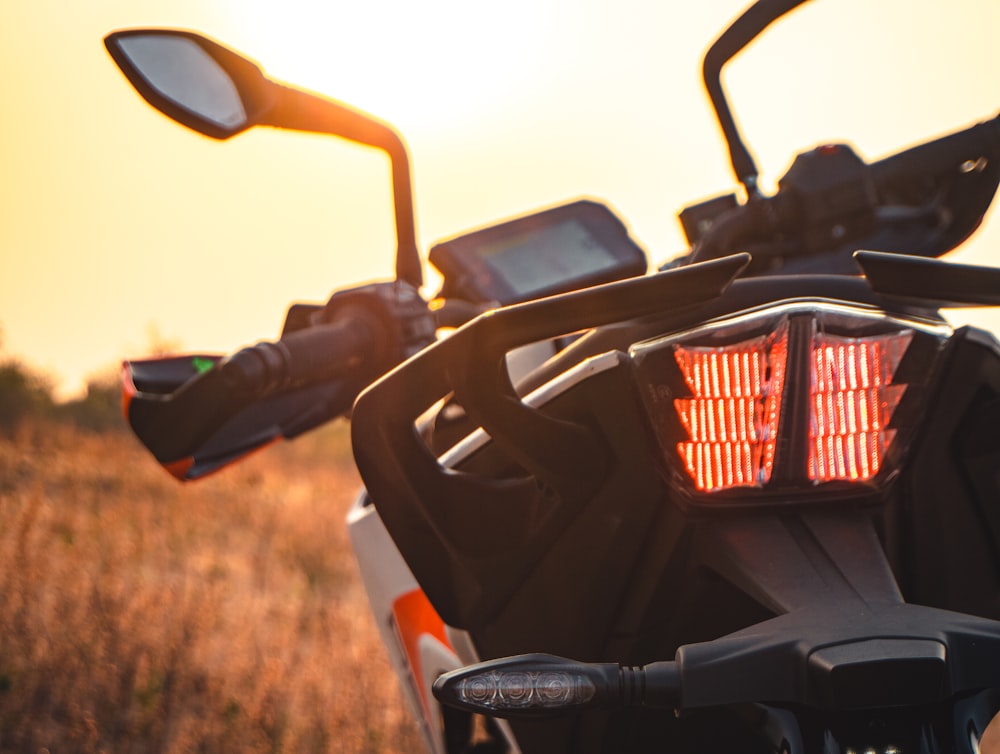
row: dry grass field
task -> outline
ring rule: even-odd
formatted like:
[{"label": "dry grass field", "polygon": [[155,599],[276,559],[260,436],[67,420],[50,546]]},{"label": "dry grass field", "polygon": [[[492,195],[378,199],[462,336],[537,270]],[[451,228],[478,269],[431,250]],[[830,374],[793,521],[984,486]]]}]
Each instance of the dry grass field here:
[{"label": "dry grass field", "polygon": [[347,540],[344,516],[359,482],[348,453],[345,427],[336,427],[269,449],[207,480],[182,485],[171,478],[126,433],[85,433],[71,427],[28,422],[11,438],[0,437],[0,752],[336,752],[340,754],[421,751],[421,746],[375,631]]}]

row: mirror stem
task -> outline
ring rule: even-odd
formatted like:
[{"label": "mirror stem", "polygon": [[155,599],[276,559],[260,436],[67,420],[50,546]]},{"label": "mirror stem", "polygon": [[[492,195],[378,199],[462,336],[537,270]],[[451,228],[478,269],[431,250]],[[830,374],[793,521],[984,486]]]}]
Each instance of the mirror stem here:
[{"label": "mirror stem", "polygon": [[758,170],[750,153],[742,140],[725,96],[721,81],[721,72],[724,65],[751,42],[769,25],[808,0],[759,0],[750,7],[714,42],[703,60],[703,74],[704,82],[728,146],[734,173],[746,189],[748,198],[759,196],[757,184]]},{"label": "mirror stem", "polygon": [[420,257],[416,241],[414,208],[408,151],[400,135],[388,125],[331,99],[275,84],[276,96],[271,107],[261,120],[262,124],[283,128],[334,135],[385,151],[390,159],[397,241],[396,278],[419,288],[423,281]]}]

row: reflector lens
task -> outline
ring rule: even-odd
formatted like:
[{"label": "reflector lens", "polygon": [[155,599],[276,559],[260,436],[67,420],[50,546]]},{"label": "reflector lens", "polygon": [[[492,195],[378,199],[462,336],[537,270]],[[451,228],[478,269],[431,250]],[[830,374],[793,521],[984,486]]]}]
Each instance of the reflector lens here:
[{"label": "reflector lens", "polygon": [[772,473],[788,349],[788,331],[786,323],[776,333],[724,347],[701,347],[675,346],[674,355],[692,397],[674,399],[674,406],[691,440],[677,444],[677,449],[689,474],[699,490],[709,491],[741,486],[758,486],[768,482]]},{"label": "reflector lens", "polygon": [[463,678],[454,685],[459,703],[486,710],[535,709],[556,709],[584,704],[593,698],[597,690],[593,682],[584,675],[560,671],[535,672],[490,670]]},{"label": "reflector lens", "polygon": [[811,386],[812,402],[808,475],[814,481],[850,480],[859,481],[870,479],[879,471],[886,451],[896,433],[887,427],[905,389],[904,385],[893,384],[893,375],[913,336],[912,330],[862,339],[819,334],[813,337]]}]

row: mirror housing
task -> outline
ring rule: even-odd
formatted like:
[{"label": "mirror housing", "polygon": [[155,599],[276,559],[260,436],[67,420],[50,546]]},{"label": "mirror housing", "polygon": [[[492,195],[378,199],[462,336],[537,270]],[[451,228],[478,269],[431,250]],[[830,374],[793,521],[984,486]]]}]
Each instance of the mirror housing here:
[{"label": "mirror housing", "polygon": [[108,52],[136,90],[155,108],[185,126],[212,138],[227,139],[255,125],[260,125],[332,135],[385,151],[390,157],[397,241],[396,277],[419,289],[423,282],[421,262],[415,236],[415,220],[408,152],[399,134],[387,124],[339,102],[272,81],[248,58],[214,41],[190,31],[166,29],[131,29],[115,31],[104,38]]},{"label": "mirror housing", "polygon": [[215,42],[185,31],[136,29],[112,33],[104,40],[109,53],[133,86],[149,104],[189,128],[216,139],[226,139],[265,119],[267,111],[273,106],[274,95],[259,67]]}]

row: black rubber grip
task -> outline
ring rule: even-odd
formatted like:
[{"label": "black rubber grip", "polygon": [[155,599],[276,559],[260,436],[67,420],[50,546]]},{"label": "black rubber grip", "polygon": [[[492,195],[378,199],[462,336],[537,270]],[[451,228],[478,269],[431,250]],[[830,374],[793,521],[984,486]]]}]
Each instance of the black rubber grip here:
[{"label": "black rubber grip", "polygon": [[292,332],[276,342],[262,342],[237,352],[222,367],[227,381],[234,389],[256,395],[270,394],[287,388],[336,378],[363,367],[368,355],[372,352],[373,333],[365,319],[345,316],[332,323],[319,325]]}]

